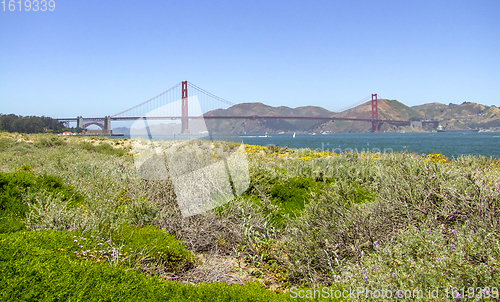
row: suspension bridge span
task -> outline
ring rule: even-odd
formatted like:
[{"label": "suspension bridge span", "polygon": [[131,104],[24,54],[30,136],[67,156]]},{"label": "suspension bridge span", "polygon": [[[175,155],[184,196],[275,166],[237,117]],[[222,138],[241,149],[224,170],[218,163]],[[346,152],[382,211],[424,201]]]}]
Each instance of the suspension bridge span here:
[{"label": "suspension bridge span", "polygon": [[[334,121],[371,122],[372,126],[372,132],[378,132],[380,126],[385,123],[402,126],[411,125],[413,121],[407,120],[397,120],[379,119],[378,114],[378,98],[377,94],[371,94],[371,117],[367,118],[362,118],[340,117],[335,114],[330,116],[303,116],[244,114],[238,115],[222,115],[206,114],[212,111],[226,107],[231,106],[235,104],[217,96],[187,81],[183,81],[158,95],[139,104],[115,114],[103,117],[94,117],[88,118],[80,116],[73,118],[57,118],[58,121],[65,123],[76,122],[77,127],[85,129],[93,124],[101,128],[103,132],[111,134],[111,121],[134,121],[143,118],[150,120],[181,120],[181,132],[185,134],[189,133],[189,126],[190,120],[209,119],[217,120],[226,119],[249,120],[261,119],[270,120],[301,120]],[[357,106],[370,100],[370,95],[360,101],[344,109],[345,110]],[[431,121],[421,121],[422,125],[431,124],[437,128],[439,121]],[[193,99],[196,99],[195,110],[191,109]],[[169,104],[179,106],[165,106]]]}]

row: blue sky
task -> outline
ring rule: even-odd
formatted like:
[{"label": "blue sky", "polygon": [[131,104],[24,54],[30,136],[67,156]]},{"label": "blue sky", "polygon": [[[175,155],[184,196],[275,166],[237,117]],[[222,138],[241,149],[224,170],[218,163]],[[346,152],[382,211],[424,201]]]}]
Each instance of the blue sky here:
[{"label": "blue sky", "polygon": [[488,105],[500,105],[500,1],[412,1],[408,0],[384,1],[85,1],[55,0],[57,8],[52,12],[0,11],[0,113],[63,117],[112,115],[148,99],[178,83],[185,80],[234,103],[261,102],[275,106],[291,106],[318,105],[334,111],[356,102],[374,92],[383,98],[396,99],[410,106],[431,102],[454,103],[472,101]]}]

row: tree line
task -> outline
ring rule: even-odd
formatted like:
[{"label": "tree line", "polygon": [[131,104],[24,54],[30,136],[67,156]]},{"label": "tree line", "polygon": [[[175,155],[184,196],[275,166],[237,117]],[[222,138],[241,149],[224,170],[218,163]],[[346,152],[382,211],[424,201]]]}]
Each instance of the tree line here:
[{"label": "tree line", "polygon": [[13,114],[5,115],[0,113],[0,131],[14,132],[23,133],[59,133],[64,131],[69,130],[63,123],[49,117],[41,116],[22,116]]}]

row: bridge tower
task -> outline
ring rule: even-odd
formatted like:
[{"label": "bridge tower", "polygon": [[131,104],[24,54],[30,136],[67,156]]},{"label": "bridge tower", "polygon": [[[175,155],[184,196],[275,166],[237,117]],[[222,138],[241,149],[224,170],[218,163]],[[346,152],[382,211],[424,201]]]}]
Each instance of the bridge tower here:
[{"label": "bridge tower", "polygon": [[79,128],[83,129],[84,127],[83,121],[83,117],[81,116],[77,116],[77,128]]},{"label": "bridge tower", "polygon": [[182,84],[182,110],[181,114],[182,128],[182,133],[186,134],[189,133],[188,124],[188,96],[187,85],[187,81],[183,81]]},{"label": "bridge tower", "polygon": [[103,122],[104,127],[103,131],[111,130],[111,121],[110,116],[105,116],[104,119],[104,124]]},{"label": "bridge tower", "polygon": [[378,120],[378,101],[377,94],[372,94],[372,99],[371,103],[372,107],[372,132],[378,132],[378,127],[379,125],[377,121],[374,120]]}]

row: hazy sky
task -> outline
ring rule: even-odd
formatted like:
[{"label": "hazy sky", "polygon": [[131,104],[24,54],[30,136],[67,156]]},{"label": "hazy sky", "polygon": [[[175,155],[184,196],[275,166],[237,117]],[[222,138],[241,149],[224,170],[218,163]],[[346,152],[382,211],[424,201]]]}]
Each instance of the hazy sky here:
[{"label": "hazy sky", "polygon": [[185,80],[234,103],[259,101],[274,106],[290,106],[319,105],[331,110],[340,109],[374,92],[383,98],[396,99],[408,105],[415,105],[429,102],[460,103],[467,101],[500,106],[500,1],[438,1],[407,0],[381,1],[184,1],[109,1],[55,0],[56,11],[4,11],[0,5],[0,113],[62,117],[111,115],[140,103]]}]

